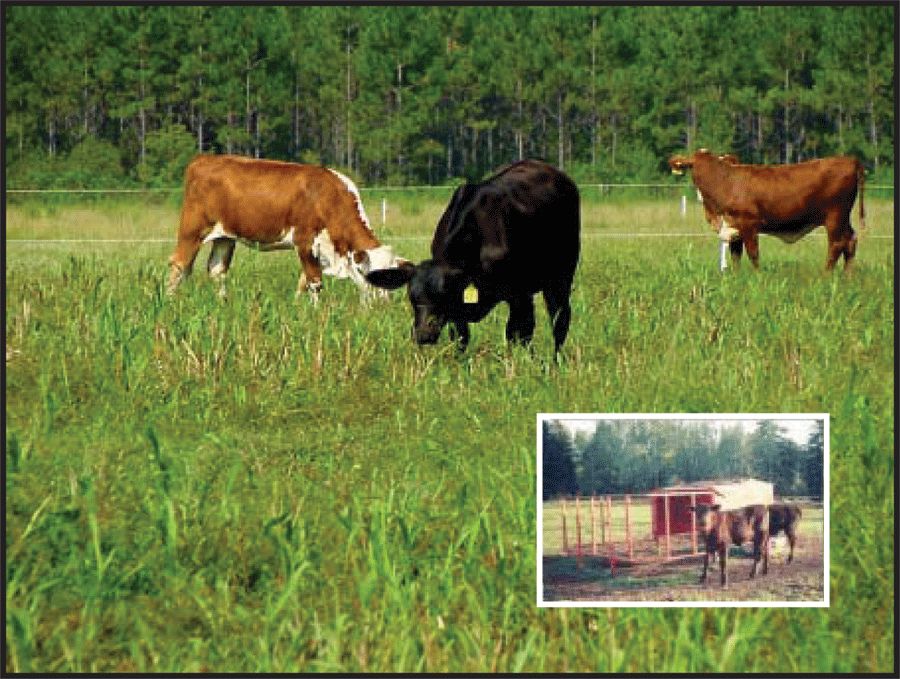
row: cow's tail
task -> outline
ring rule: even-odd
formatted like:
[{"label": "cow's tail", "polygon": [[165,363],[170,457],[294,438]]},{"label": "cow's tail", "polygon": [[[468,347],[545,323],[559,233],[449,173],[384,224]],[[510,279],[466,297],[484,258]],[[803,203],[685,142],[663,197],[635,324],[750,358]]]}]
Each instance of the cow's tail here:
[{"label": "cow's tail", "polygon": [[865,230],[864,198],[864,169],[863,164],[859,161],[857,161],[857,175],[859,199],[859,226],[860,230]]}]

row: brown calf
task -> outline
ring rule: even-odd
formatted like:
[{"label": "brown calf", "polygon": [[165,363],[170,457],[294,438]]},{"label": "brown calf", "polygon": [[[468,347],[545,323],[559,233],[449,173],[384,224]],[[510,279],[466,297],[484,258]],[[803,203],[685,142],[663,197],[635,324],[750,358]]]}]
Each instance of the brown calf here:
[{"label": "brown calf", "polygon": [[787,563],[791,562],[793,558],[794,549],[797,538],[797,526],[802,515],[800,507],[795,504],[773,504],[769,506],[769,536],[774,537],[783,531],[787,537],[790,546],[790,550]]},{"label": "brown calf", "polygon": [[753,505],[739,509],[723,511],[718,504],[714,505],[699,504],[691,509],[696,512],[698,530],[705,535],[704,567],[700,582],[707,582],[710,557],[718,553],[721,573],[721,586],[727,586],[727,560],[730,543],[740,545],[747,541],[752,541],[754,562],[750,574],[750,579],[755,576],[757,565],[761,558],[763,562],[762,575],[768,574],[768,562],[769,514],[766,505]]}]

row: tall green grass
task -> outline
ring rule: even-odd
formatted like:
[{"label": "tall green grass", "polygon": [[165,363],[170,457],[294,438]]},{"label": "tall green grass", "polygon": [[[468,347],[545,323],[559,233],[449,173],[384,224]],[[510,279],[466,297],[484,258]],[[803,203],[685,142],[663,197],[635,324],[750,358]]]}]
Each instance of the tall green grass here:
[{"label": "tall green grass", "polygon": [[[473,328],[472,344],[462,357],[447,343],[422,351],[410,343],[411,310],[399,291],[385,304],[362,305],[349,281],[328,281],[319,307],[294,298],[298,264],[291,254],[237,250],[225,302],[205,278],[203,260],[173,300],[161,294],[178,212],[162,215],[57,212],[51,217],[8,211],[8,239],[25,237],[29,219],[48,219],[47,232],[74,238],[72,221],[106,238],[118,228],[162,235],[163,243],[8,243],[6,279],[6,671],[90,671],[768,671],[861,672],[893,669],[893,254],[888,242],[862,238],[854,276],[823,276],[824,238],[812,236],[791,247],[764,239],[761,271],[718,272],[715,240],[668,206],[606,207],[586,204],[583,254],[573,293],[573,321],[562,364],[553,366],[547,316],[540,302],[533,353],[503,343],[504,307]],[[827,609],[667,609],[575,610],[536,608],[536,417],[536,412],[637,413],[672,412],[831,413],[831,607]],[[394,221],[398,249],[410,258],[424,257],[441,204],[438,200]],[[695,230],[702,236],[681,238],[599,238],[629,226],[639,232]]]}]

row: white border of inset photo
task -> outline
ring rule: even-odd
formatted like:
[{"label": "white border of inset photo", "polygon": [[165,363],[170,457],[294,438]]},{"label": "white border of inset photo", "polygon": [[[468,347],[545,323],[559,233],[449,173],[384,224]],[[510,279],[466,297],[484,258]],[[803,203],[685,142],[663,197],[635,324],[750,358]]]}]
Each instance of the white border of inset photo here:
[{"label": "white border of inset photo", "polygon": [[[536,535],[537,606],[542,607],[778,607],[811,608],[828,607],[830,603],[830,494],[829,477],[830,455],[830,415],[826,413],[779,414],[613,414],[538,413],[536,417],[537,481],[536,485],[537,521]],[[614,588],[605,590],[596,583],[604,578],[614,578],[616,570],[627,572],[630,564],[645,564],[637,556],[628,561],[621,545],[609,540],[610,557],[598,545],[605,530],[613,534],[611,526],[602,525],[612,517],[611,506],[604,514],[605,504],[612,500],[586,494],[566,503],[571,517],[569,530],[563,528],[562,548],[550,545],[550,549],[561,549],[559,554],[544,554],[544,539],[545,525],[543,432],[547,421],[560,421],[573,437],[573,446],[577,430],[589,436],[596,430],[596,422],[614,420],[634,420],[721,421],[724,428],[744,423],[755,426],[760,421],[773,421],[790,437],[795,430],[798,444],[814,420],[823,422],[822,552],[824,595],[822,600],[771,601],[767,600],[717,600],[714,595],[717,591],[730,592],[720,586],[721,558],[710,557],[708,581],[701,585],[700,578],[704,565],[704,546],[694,523],[679,539],[693,541],[689,553],[681,562],[696,565],[697,579],[691,581],[700,593],[698,600],[607,600]],[[677,484],[679,496],[685,495],[685,516],[699,515],[694,506],[708,501],[711,493],[729,495],[718,488],[729,485],[739,488],[736,478]],[[561,579],[569,579],[568,569],[572,569],[572,600],[558,599],[558,592],[552,600],[545,600],[544,559],[570,559],[561,565],[566,575]],[[753,564],[752,556],[748,559],[734,557],[727,559],[728,585],[738,590],[745,589],[748,576],[745,567]],[[784,554],[769,557],[767,576],[759,569],[753,581],[762,589],[787,566]],[[669,549],[670,504],[671,483],[657,490],[656,495],[666,496],[662,506],[665,510],[665,550]],[[772,497],[773,479],[757,480],[745,479],[750,493],[766,493]],[[623,497],[628,546],[632,546],[631,523],[628,518],[631,495]],[[635,576],[629,578],[627,591],[641,590],[639,569],[635,569]],[[740,504],[779,503],[778,498],[740,502],[742,490],[738,489],[735,501]],[[797,554],[803,554],[804,534],[802,528],[797,535]],[[646,493],[635,493],[633,497],[644,496],[644,502],[654,502]],[[667,594],[660,588],[660,598],[670,598],[672,593]],[[604,598],[591,601],[592,591]],[[559,516],[565,523],[566,507]],[[656,563],[657,558],[650,556],[646,562]],[[657,537],[656,550],[663,550]],[[731,509],[725,501],[721,510]],[[566,533],[575,539],[567,542]],[[572,524],[578,520],[577,530]]]}]

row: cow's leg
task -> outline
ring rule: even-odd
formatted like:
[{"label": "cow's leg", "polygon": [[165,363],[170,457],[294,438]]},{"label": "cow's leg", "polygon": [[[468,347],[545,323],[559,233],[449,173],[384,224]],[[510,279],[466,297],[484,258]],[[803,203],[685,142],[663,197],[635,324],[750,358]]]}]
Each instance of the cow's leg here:
[{"label": "cow's leg", "polygon": [[851,237],[844,249],[844,269],[845,273],[849,273],[851,269],[851,265],[856,253],[857,241],[856,233],[853,233],[851,228]]},{"label": "cow's leg", "polygon": [[792,529],[786,530],[786,534],[789,544],[789,555],[787,560],[787,564],[791,562],[793,558],[794,548],[796,540],[796,532]]},{"label": "cow's leg", "polygon": [[211,247],[211,251],[207,263],[207,270],[212,279],[216,282],[219,288],[219,295],[222,299],[226,296],[225,281],[225,276],[230,266],[235,246],[235,241],[231,239],[221,238],[213,241]]},{"label": "cow's leg", "polygon": [[740,238],[729,243],[729,247],[735,269],[739,268],[743,249],[743,242]]},{"label": "cow's leg", "polygon": [[203,216],[194,208],[187,204],[182,209],[181,219],[176,246],[168,261],[170,267],[167,294],[172,296],[184,278],[191,273],[194,261],[202,243],[201,231],[204,225],[201,221]]},{"label": "cow's leg", "polygon": [[839,257],[843,254],[844,260],[844,269],[845,273],[849,273],[851,269],[851,264],[856,252],[856,248],[857,242],[856,235],[849,223],[849,216],[846,224],[840,224],[834,228],[831,224],[826,224],[826,228],[828,236],[828,255],[826,265],[826,270],[831,271],[835,265]]},{"label": "cow's leg", "polygon": [[467,346],[470,338],[470,333],[468,323],[464,321],[454,321],[449,330],[451,341],[456,341],[460,350],[464,350]]},{"label": "cow's leg", "polygon": [[710,558],[710,553],[708,549],[707,549],[704,554],[703,571],[699,581],[702,583],[706,583],[708,576],[708,569]]},{"label": "cow's leg", "polygon": [[506,338],[508,342],[513,343],[528,344],[531,340],[534,332],[535,324],[534,305],[532,297],[528,295],[509,302],[510,310],[510,314],[506,328]]},{"label": "cow's leg", "polygon": [[727,587],[727,562],[729,545],[723,542],[719,546],[719,552],[721,575],[721,587]]},{"label": "cow's leg", "polygon": [[753,563],[750,574],[750,579],[754,578],[760,559],[763,563],[762,571],[762,575],[766,575],[768,569],[769,537],[768,533],[761,533],[754,536],[753,541]]},{"label": "cow's leg", "polygon": [[322,272],[320,263],[312,253],[312,245],[316,233],[315,229],[301,228],[295,228],[295,234],[294,241],[301,267],[301,271],[296,295],[299,299],[304,291],[309,291],[313,304],[317,306],[319,293],[322,288]]},{"label": "cow's leg", "polygon": [[754,231],[742,238],[749,259],[754,268],[758,269],[759,265],[759,239],[758,234]]},{"label": "cow's leg", "polygon": [[554,358],[567,336],[571,318],[571,307],[569,299],[571,288],[571,282],[562,289],[545,290],[543,294],[551,324],[554,338],[555,348]]}]

